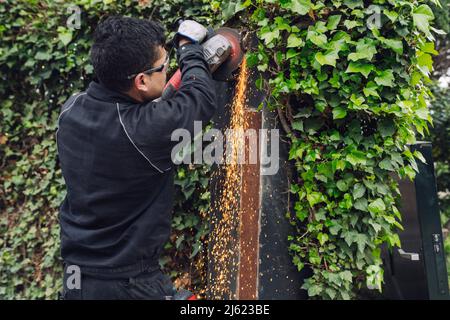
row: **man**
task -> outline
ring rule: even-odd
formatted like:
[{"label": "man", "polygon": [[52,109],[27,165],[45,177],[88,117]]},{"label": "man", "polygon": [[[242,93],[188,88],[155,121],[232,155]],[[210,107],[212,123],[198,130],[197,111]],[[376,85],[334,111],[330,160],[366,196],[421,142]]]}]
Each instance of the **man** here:
[{"label": "man", "polygon": [[[183,21],[174,41],[177,45],[177,58],[182,74],[182,84],[177,93],[168,101],[153,101],[161,96],[166,80],[166,72],[169,59],[168,52],[164,49],[165,39],[163,28],[155,22],[116,16],[101,22],[96,29],[91,54],[91,59],[98,82],[91,82],[87,91],[72,96],[63,106],[58,120],[57,143],[60,163],[67,188],[67,195],[60,209],[61,241],[61,254],[65,263],[63,299],[162,299],[175,293],[170,278],[160,271],[158,261],[164,245],[169,238],[174,187],[174,166],[170,157],[172,147],[177,143],[171,141],[171,132],[178,128],[183,128],[193,132],[194,121],[208,122],[216,110],[215,95],[210,72],[199,43],[206,37],[206,28],[193,21]],[[76,279],[78,270],[82,277]]]}]

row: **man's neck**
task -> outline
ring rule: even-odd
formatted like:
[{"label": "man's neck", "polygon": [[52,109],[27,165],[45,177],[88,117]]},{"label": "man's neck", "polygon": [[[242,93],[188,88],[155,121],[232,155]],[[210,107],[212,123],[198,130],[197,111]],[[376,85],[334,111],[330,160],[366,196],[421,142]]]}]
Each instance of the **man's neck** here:
[{"label": "man's neck", "polygon": [[124,93],[133,99],[141,103],[145,101],[144,100],[138,93],[131,89],[127,92]]}]

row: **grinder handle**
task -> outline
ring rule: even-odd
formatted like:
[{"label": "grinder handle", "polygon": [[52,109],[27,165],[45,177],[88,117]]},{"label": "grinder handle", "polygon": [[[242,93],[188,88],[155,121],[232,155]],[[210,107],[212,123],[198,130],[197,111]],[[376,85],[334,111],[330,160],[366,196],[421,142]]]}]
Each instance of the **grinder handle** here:
[{"label": "grinder handle", "polygon": [[163,90],[163,92],[161,98],[163,100],[167,100],[171,98],[180,87],[181,85],[181,77],[182,77],[180,68],[179,70],[178,68],[177,70],[174,74],[169,80]]}]

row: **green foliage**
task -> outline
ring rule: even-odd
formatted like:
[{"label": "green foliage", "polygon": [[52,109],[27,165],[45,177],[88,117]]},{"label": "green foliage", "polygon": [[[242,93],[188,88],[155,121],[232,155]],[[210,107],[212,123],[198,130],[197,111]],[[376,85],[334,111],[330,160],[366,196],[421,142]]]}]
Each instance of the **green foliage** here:
[{"label": "green foliage", "polygon": [[[430,138],[433,144],[433,156],[436,168],[435,168],[437,180],[437,187],[440,192],[445,193],[448,191],[450,184],[450,160],[449,156],[450,150],[450,89],[434,86],[432,90],[434,97],[430,107],[433,120],[433,125],[430,130]],[[440,207],[443,213],[450,219],[450,196],[448,195],[441,198]]]},{"label": "green foliage", "polygon": [[[198,21],[210,25],[213,21],[213,15],[209,1],[201,0],[192,3],[179,0],[164,1],[160,0],[150,1],[78,0],[70,2],[59,0],[0,1],[0,72],[2,80],[0,87],[0,231],[0,299],[30,299],[55,298],[61,287],[61,264],[59,250],[59,231],[57,213],[66,191],[58,164],[54,137],[56,121],[62,104],[73,93],[84,90],[93,77],[93,70],[88,58],[92,33],[100,18],[113,13],[161,20],[168,30],[173,30],[175,21],[180,17],[186,18],[193,17]],[[199,272],[188,257],[201,257],[202,248],[198,243],[206,234],[204,215],[209,205],[207,190],[208,168],[179,166],[176,190],[178,196],[174,210],[173,234],[165,256],[160,263],[173,273],[174,278],[188,273],[193,279],[184,284],[197,290]],[[70,30],[65,23],[74,12],[68,9],[75,4],[81,9],[80,29]]]},{"label": "green foliage", "polygon": [[450,238],[448,231],[450,228],[450,160],[449,156],[450,148],[450,89],[440,87],[436,85],[432,89],[434,97],[431,106],[431,113],[433,120],[433,126],[430,130],[430,136],[433,146],[433,158],[435,165],[435,170],[439,200],[439,206],[441,213],[441,221],[444,228],[447,229],[447,237],[445,240],[445,250],[447,257],[447,271],[450,278]]},{"label": "green foliage", "polygon": [[303,285],[310,297],[326,299],[350,299],[356,297],[360,289],[368,288],[382,290],[383,272],[379,249],[386,243],[390,248],[401,245],[397,232],[401,229],[398,184],[392,175],[414,178],[417,168],[416,159],[422,159],[422,154],[409,151],[408,144],[416,142],[416,135],[426,135],[431,118],[427,106],[431,93],[427,86],[432,68],[432,57],[435,53],[433,32],[441,32],[432,27],[434,15],[427,1],[380,0],[369,2],[357,0],[305,1],[289,0],[255,0],[248,8],[249,23],[259,39],[258,49],[248,55],[249,63],[263,73],[261,86],[270,88],[271,95],[267,102],[270,108],[279,108],[279,113],[291,126],[286,129],[291,142],[289,157],[296,169],[290,190],[296,199],[293,211],[286,213],[297,233],[290,236],[293,261],[300,271],[304,266],[312,269],[312,275]]},{"label": "green foliage", "polygon": [[442,37],[446,37],[448,40],[450,36],[450,1],[448,0],[440,0],[440,6],[435,4],[431,4],[432,11],[433,11],[436,19],[436,23],[437,28],[442,29],[445,33],[446,31],[446,35],[442,35]]}]

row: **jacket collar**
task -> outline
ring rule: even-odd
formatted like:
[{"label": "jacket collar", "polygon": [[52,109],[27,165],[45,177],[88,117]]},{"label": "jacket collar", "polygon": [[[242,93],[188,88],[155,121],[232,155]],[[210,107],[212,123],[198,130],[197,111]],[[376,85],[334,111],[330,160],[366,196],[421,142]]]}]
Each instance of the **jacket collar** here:
[{"label": "jacket collar", "polygon": [[100,83],[95,81],[91,81],[87,90],[87,94],[95,98],[96,99],[108,102],[117,103],[115,102],[124,103],[128,103],[139,104],[140,102],[125,94],[108,89],[107,87]]}]

